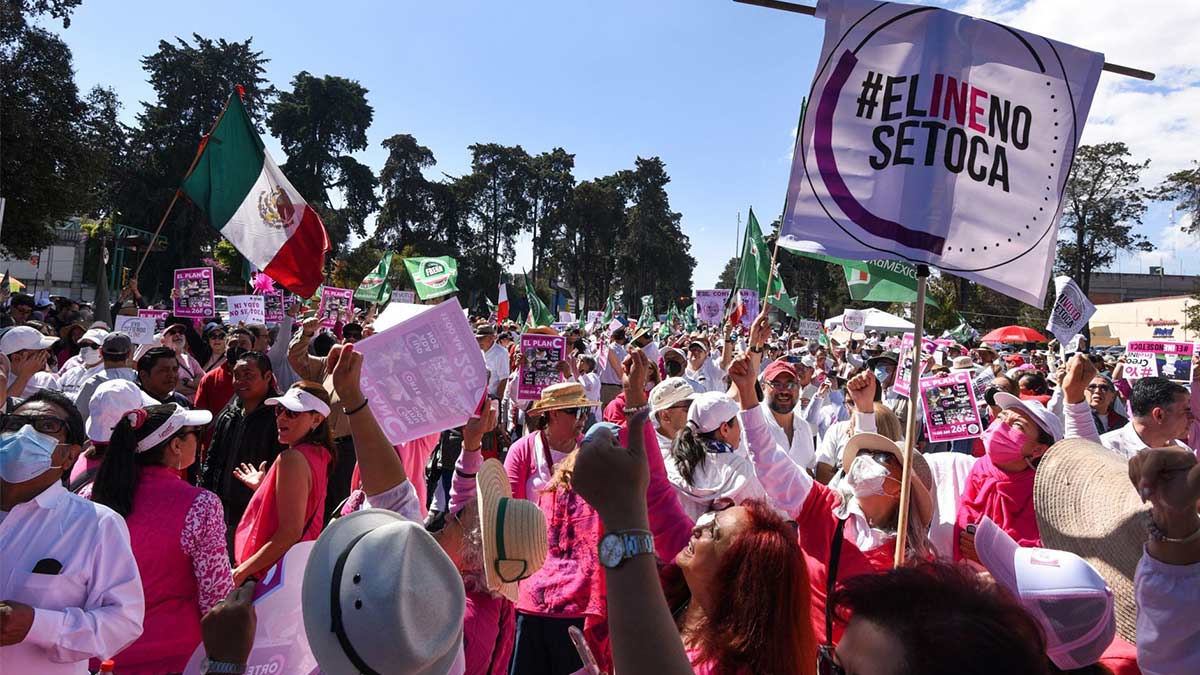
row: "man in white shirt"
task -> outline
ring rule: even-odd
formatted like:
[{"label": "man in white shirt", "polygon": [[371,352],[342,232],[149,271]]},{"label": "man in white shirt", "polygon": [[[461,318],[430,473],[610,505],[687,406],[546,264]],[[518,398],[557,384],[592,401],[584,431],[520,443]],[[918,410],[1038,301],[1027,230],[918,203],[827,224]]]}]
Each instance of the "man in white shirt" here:
[{"label": "man in white shirt", "polygon": [[761,382],[763,386],[764,399],[761,404],[768,428],[776,444],[800,467],[811,471],[815,466],[815,453],[814,434],[808,422],[795,412],[798,406],[798,393],[800,386],[800,377],[794,365],[782,359],[770,364],[762,373]]},{"label": "man in white shirt", "polygon": [[74,404],[85,421],[90,415],[90,400],[97,387],[105,382],[120,379],[138,382],[136,371],[129,367],[129,360],[134,347],[129,336],[121,332],[111,332],[105,338],[100,349],[103,361],[103,369],[86,380],[76,395]]},{"label": "man in white shirt", "polygon": [[100,348],[108,332],[102,329],[90,329],[84,333],[79,342],[81,352],[77,355],[78,361],[73,367],[63,369],[60,374],[59,381],[60,390],[72,401],[86,380],[103,369],[103,360]]},{"label": "man in white shirt", "polygon": [[615,329],[606,348],[599,350],[603,363],[596,366],[600,369],[601,387],[601,402],[604,407],[623,391],[622,379],[623,371],[622,364],[628,352],[626,345],[628,341],[628,336],[625,327]]},{"label": "man in white shirt", "polygon": [[693,387],[681,377],[671,377],[661,382],[652,389],[648,400],[650,405],[650,420],[655,431],[660,451],[665,462],[671,462],[671,447],[676,435],[686,424],[689,409],[695,394]]},{"label": "man in white shirt", "polygon": [[66,398],[56,392],[43,390],[16,407],[3,423],[4,438],[0,440],[0,581],[0,674],[75,675],[87,672],[87,658],[110,659],[141,635],[144,607],[142,584],[124,520],[112,510],[67,492],[60,481],[81,452],[83,421]]},{"label": "man in white shirt", "polygon": [[31,326],[16,326],[8,329],[0,340],[0,351],[10,359],[11,371],[8,377],[8,387],[9,395],[15,398],[26,398],[43,389],[59,390],[58,378],[44,369],[49,355],[47,351],[56,343],[57,339],[45,335]]},{"label": "man in white shirt", "polygon": [[480,348],[483,353],[485,363],[490,375],[488,383],[488,397],[499,399],[503,398],[511,371],[510,357],[508,351],[497,343],[495,326],[485,323],[481,323],[475,327],[475,334]]},{"label": "man in white shirt", "polygon": [[[703,340],[692,340],[688,345],[688,365],[683,376],[690,379],[700,385],[695,393],[718,392],[725,392],[728,388],[724,381],[725,371],[710,358],[708,345]],[[726,342],[726,350],[730,349],[730,343]]]}]

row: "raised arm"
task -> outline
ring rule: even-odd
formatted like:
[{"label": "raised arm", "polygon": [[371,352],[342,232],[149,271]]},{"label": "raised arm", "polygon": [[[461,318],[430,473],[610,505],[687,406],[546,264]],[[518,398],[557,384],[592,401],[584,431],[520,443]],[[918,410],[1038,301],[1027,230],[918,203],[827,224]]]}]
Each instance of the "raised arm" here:
[{"label": "raised arm", "polygon": [[320,327],[320,317],[312,317],[303,322],[301,329],[291,341],[287,354],[288,362],[295,373],[303,379],[320,382],[324,375],[328,357],[321,358],[313,356],[308,353],[308,346]]},{"label": "raised arm", "polygon": [[362,355],[354,350],[352,345],[334,346],[328,358],[333,365],[333,383],[342,405],[349,415],[353,440],[364,492],[369,497],[389,491],[408,480],[403,463],[373,414],[361,389]]},{"label": "raised arm", "polygon": [[1099,443],[1100,439],[1090,407],[1084,399],[1086,387],[1096,375],[1096,368],[1084,354],[1075,354],[1067,364],[1061,387],[1063,391],[1064,438],[1084,438]]}]

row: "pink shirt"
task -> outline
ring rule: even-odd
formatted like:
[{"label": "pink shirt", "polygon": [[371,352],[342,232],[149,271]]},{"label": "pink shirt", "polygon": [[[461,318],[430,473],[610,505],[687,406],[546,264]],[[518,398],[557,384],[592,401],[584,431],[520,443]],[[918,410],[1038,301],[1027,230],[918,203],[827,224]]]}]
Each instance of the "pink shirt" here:
[{"label": "pink shirt", "polygon": [[[235,559],[239,565],[260,550],[278,529],[279,517],[276,495],[277,469],[284,454],[282,452],[264,476],[260,485],[253,495],[238,525],[235,536]],[[299,451],[307,461],[311,474],[310,487],[304,515],[307,524],[298,541],[308,541],[317,539],[323,527],[323,508],[327,486],[327,477],[331,457],[329,452],[322,446],[306,443],[289,448],[283,452]],[[277,559],[263,562],[268,566],[276,563]]]}]

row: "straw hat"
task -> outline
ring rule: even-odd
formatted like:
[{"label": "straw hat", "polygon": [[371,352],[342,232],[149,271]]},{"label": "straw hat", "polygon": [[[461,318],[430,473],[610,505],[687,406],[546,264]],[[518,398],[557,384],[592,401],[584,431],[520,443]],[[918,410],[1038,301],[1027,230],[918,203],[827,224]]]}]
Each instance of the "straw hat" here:
[{"label": "straw hat", "polygon": [[533,327],[524,331],[525,334],[530,334],[554,336],[558,336],[560,335],[559,331],[551,327]]},{"label": "straw hat", "polygon": [[490,590],[499,592],[513,602],[517,601],[519,580],[530,577],[542,567],[548,552],[547,527],[545,517],[537,504],[532,501],[512,498],[511,485],[502,463],[495,459],[487,459],[477,473],[477,503],[483,550],[483,566],[487,585]]},{"label": "straw hat", "polygon": [[304,574],[301,603],[306,637],[323,673],[383,672],[407,675],[438,675],[449,672],[462,649],[465,590],[459,570],[423,526],[383,509],[368,509],[334,520],[313,545]]},{"label": "straw hat", "polygon": [[1125,640],[1135,644],[1137,608],[1134,597],[1134,574],[1148,538],[1141,515],[1144,510],[1129,479],[1127,459],[1089,440],[1075,438],[1058,442],[1045,453],[1035,473],[1034,505],[1043,547],[1076,553],[1095,567],[1113,591],[1118,631]]},{"label": "straw hat", "polygon": [[583,385],[575,382],[566,382],[548,386],[543,389],[539,400],[533,403],[529,411],[532,414],[567,408],[596,407],[601,402],[588,400],[584,392]]}]

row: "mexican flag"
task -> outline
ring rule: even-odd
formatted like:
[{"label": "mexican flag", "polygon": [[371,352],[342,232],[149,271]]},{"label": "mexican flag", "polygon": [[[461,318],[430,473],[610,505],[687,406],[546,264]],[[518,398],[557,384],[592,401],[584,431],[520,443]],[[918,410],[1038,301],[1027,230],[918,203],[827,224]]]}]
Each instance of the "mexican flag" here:
[{"label": "mexican flag", "polygon": [[325,255],[331,248],[325,228],[317,213],[308,205],[282,173],[265,148],[238,94],[233,94],[213,129],[202,141],[196,162],[180,187],[181,192],[203,212],[210,226],[219,231],[251,263],[292,292],[303,297],[311,296],[322,282]]},{"label": "mexican flag", "polygon": [[448,256],[423,258],[405,258],[404,262],[414,284],[418,297],[422,300],[440,297],[458,292],[456,285],[457,273],[457,264],[454,258]]},{"label": "mexican flag", "polygon": [[[840,265],[843,269],[851,299],[861,301],[894,302],[916,302],[916,266],[906,262],[889,260],[851,260],[792,250],[798,255]],[[936,306],[936,302],[927,294],[926,305]]]},{"label": "mexican flag", "polygon": [[354,294],[353,298],[376,304],[387,304],[390,300],[391,286],[387,279],[390,269],[393,253],[389,251],[385,253],[374,270],[365,277]]},{"label": "mexican flag", "polygon": [[496,306],[496,321],[501,322],[507,319],[509,314],[509,305],[506,288],[506,284],[500,282],[498,292],[498,302]]},{"label": "mexican flag", "polygon": [[654,300],[653,295],[641,296],[642,310],[638,320],[638,327],[642,329],[650,328],[654,321]]}]

